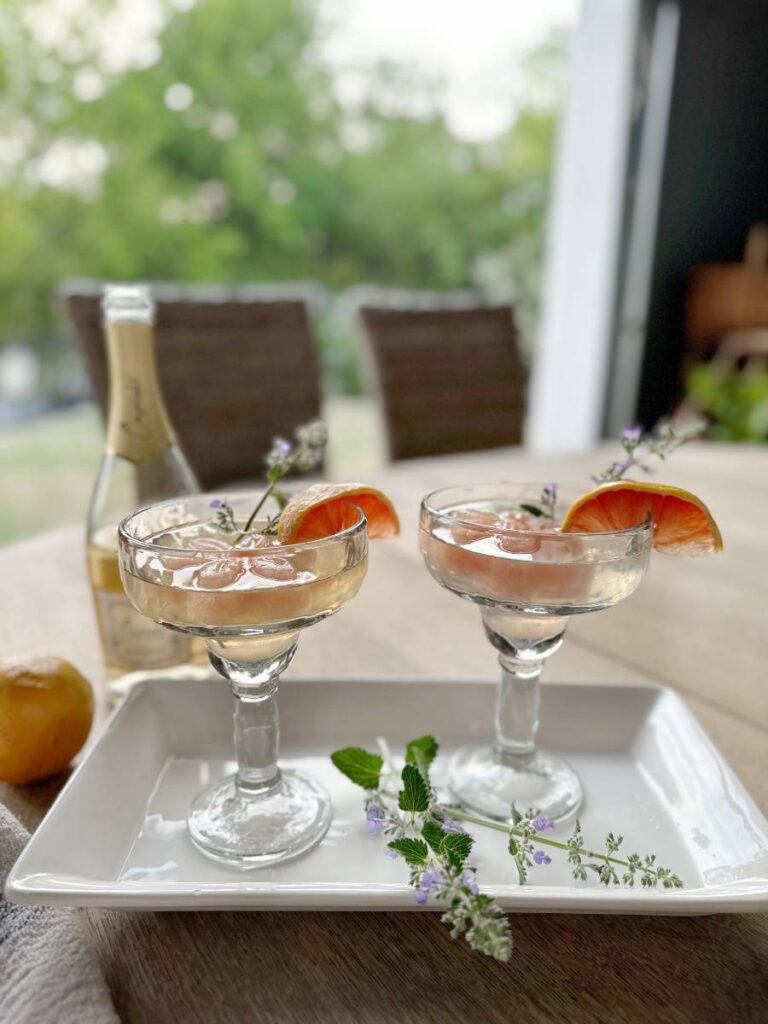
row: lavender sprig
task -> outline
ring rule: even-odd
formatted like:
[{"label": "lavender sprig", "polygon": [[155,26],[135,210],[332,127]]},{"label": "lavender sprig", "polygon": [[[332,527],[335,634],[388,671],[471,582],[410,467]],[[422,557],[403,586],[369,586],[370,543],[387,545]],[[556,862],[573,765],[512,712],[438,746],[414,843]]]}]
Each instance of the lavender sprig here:
[{"label": "lavender sprig", "polygon": [[[408,864],[415,902],[425,907],[432,898],[446,906],[441,920],[450,926],[452,937],[464,936],[470,947],[502,962],[509,959],[513,943],[505,913],[491,897],[480,892],[476,868],[468,861],[475,839],[463,829],[462,821],[505,833],[521,886],[527,882],[529,871],[552,862],[542,845],[565,853],[575,881],[586,882],[591,871],[602,884],[634,886],[637,876],[643,887],[681,888],[683,882],[668,869],[656,865],[654,855],[631,854],[626,861],[615,856],[624,840],[609,832],[603,854],[586,849],[580,823],[577,819],[573,834],[565,843],[544,836],[556,823],[531,809],[523,814],[512,808],[512,825],[489,821],[440,802],[430,781],[429,770],[439,748],[434,737],[426,735],[407,744],[405,764],[399,774],[393,764],[386,741],[380,740],[381,755],[370,753],[358,747],[347,747],[330,755],[334,765],[354,783],[366,790],[365,809],[369,834],[383,834],[389,839],[384,854],[401,858]],[[395,792],[388,786],[399,776],[401,788]],[[625,869],[620,877],[616,867]]]},{"label": "lavender sprig", "polygon": [[[682,888],[683,884],[680,878],[668,869],[655,866],[655,854],[649,854],[644,859],[634,852],[625,860],[613,856],[623,841],[623,837],[609,833],[606,839],[606,853],[600,853],[585,848],[580,822],[577,818],[572,836],[565,842],[546,838],[540,834],[536,834],[536,842],[568,853],[568,863],[572,865],[572,875],[576,881],[586,881],[588,869],[598,875],[605,864],[623,867],[627,870],[621,878],[604,872],[600,879],[601,883],[633,886],[635,875],[640,872],[642,886],[653,887],[660,883],[664,888]],[[475,816],[452,807],[450,812],[461,820],[505,833],[512,837],[526,838],[527,821],[547,822],[532,809],[519,819],[518,824],[511,827]],[[536,857],[534,852],[533,860],[538,864],[551,862]]]},{"label": "lavender sprig", "polygon": [[[293,443],[281,437],[274,438],[272,447],[265,457],[268,485],[233,544],[237,546],[251,531],[258,514],[270,497],[276,501],[281,512],[289,498],[278,486],[279,482],[294,469],[305,472],[319,465],[322,461],[328,438],[327,428],[321,420],[314,420],[295,429]],[[224,499],[214,499],[210,504],[215,513],[215,524],[228,532],[233,532],[237,529],[232,508]],[[259,533],[271,535],[276,532],[278,516],[271,517]]]},{"label": "lavender sprig", "polygon": [[552,861],[544,851],[535,849],[533,840],[538,832],[554,827],[554,821],[544,817],[531,810],[525,816],[519,812],[513,804],[512,811],[513,830],[509,830],[508,850],[516,865],[520,885],[526,884],[528,872],[535,864],[544,865]]},{"label": "lavender sprig", "polygon": [[[661,422],[653,432],[645,432],[641,424],[627,428],[621,433],[620,441],[624,450],[624,457],[614,462],[601,473],[592,475],[591,480],[598,484],[619,481],[633,466],[645,473],[652,473],[652,467],[645,461],[650,457],[655,457],[663,461],[679,447],[702,436],[707,428],[706,420],[697,420],[682,427],[676,427],[668,422]],[[555,481],[544,486],[537,502],[523,502],[518,506],[521,510],[537,517],[555,520],[558,486]]]},{"label": "lavender sprig", "polygon": [[706,421],[698,420],[686,426],[677,428],[668,422],[663,422],[652,432],[645,432],[641,424],[626,429],[622,432],[620,440],[624,451],[624,457],[614,462],[604,471],[591,477],[594,482],[599,484],[621,480],[629,469],[636,467],[644,473],[652,473],[652,467],[645,460],[649,457],[655,457],[663,461],[676,449],[702,435],[707,427]]},{"label": "lavender sprig", "polygon": [[225,499],[215,498],[210,501],[209,506],[215,513],[214,520],[215,524],[220,528],[228,532],[233,532],[237,529],[234,517],[234,513],[232,507]]},{"label": "lavender sprig", "polygon": [[539,496],[538,503],[528,502],[520,503],[520,509],[540,518],[554,519],[556,507],[558,488],[557,482],[550,482],[544,486]]}]

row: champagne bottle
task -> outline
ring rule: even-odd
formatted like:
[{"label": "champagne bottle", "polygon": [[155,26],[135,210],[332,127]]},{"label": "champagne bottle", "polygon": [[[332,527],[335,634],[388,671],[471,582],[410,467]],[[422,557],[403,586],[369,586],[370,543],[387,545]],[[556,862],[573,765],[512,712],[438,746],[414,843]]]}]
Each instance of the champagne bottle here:
[{"label": "champagne bottle", "polygon": [[87,522],[87,563],[111,696],[121,694],[146,671],[163,669],[186,663],[196,655],[188,637],[159,626],[133,609],[124,592],[119,574],[117,550],[117,525],[124,516],[151,502],[199,491],[198,482],[180,447],[164,403],[157,374],[153,330],[155,307],[147,286],[106,285],[102,303],[110,382],[106,447],[92,495]]}]

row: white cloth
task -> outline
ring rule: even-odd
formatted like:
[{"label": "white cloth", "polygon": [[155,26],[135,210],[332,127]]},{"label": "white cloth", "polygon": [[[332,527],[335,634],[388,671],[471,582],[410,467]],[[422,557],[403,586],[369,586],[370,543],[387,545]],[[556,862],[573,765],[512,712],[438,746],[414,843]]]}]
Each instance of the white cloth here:
[{"label": "white cloth", "polygon": [[[70,908],[26,906],[11,903],[0,893],[0,1024],[119,1024],[109,992],[77,910]],[[0,886],[3,890],[8,873],[30,836],[7,808],[0,804]]]}]

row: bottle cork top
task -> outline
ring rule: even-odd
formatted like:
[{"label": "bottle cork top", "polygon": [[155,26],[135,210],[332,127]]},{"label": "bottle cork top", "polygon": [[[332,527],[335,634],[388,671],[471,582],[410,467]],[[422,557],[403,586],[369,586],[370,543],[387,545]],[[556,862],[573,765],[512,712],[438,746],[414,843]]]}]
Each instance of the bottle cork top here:
[{"label": "bottle cork top", "polygon": [[154,325],[156,307],[149,286],[141,284],[131,284],[111,283],[104,286],[101,306],[104,320],[109,323],[122,322],[139,322]]}]

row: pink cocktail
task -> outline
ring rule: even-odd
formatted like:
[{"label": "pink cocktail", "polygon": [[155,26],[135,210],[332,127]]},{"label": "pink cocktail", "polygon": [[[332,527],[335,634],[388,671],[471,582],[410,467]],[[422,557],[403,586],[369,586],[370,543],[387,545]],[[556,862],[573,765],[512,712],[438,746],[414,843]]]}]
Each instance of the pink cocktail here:
[{"label": "pink cocktail", "polygon": [[[187,822],[191,840],[208,857],[242,868],[266,866],[298,855],[318,843],[328,829],[332,814],[330,796],[316,780],[298,769],[278,767],[279,724],[276,693],[280,675],[294,657],[300,632],[342,609],[357,594],[366,573],[368,525],[362,511],[355,509],[346,528],[317,540],[283,544],[269,535],[248,530],[253,524],[249,514],[261,496],[245,493],[231,499],[232,524],[227,530],[212,520],[211,495],[192,496],[151,506],[125,519],[119,527],[120,573],[127,595],[137,610],[165,627],[204,639],[212,666],[230,683],[234,699],[234,741],[238,771],[215,782],[193,800]],[[268,523],[255,523],[256,531]]]},{"label": "pink cocktail", "polygon": [[541,515],[535,514],[541,488],[534,485],[493,484],[442,489],[426,497],[421,505],[420,548],[429,571],[442,586],[479,606],[487,636],[498,652],[503,674],[497,706],[495,743],[463,747],[452,759],[449,785],[465,806],[502,821],[511,818],[513,803],[521,810],[534,806],[542,815],[558,820],[573,814],[582,800],[582,789],[576,774],[559,758],[536,749],[540,699],[539,680],[543,661],[561,645],[569,617],[609,607],[629,596],[638,586],[648,566],[654,531],[650,519],[629,529],[599,533],[562,533],[558,527],[565,509],[554,508]]}]

